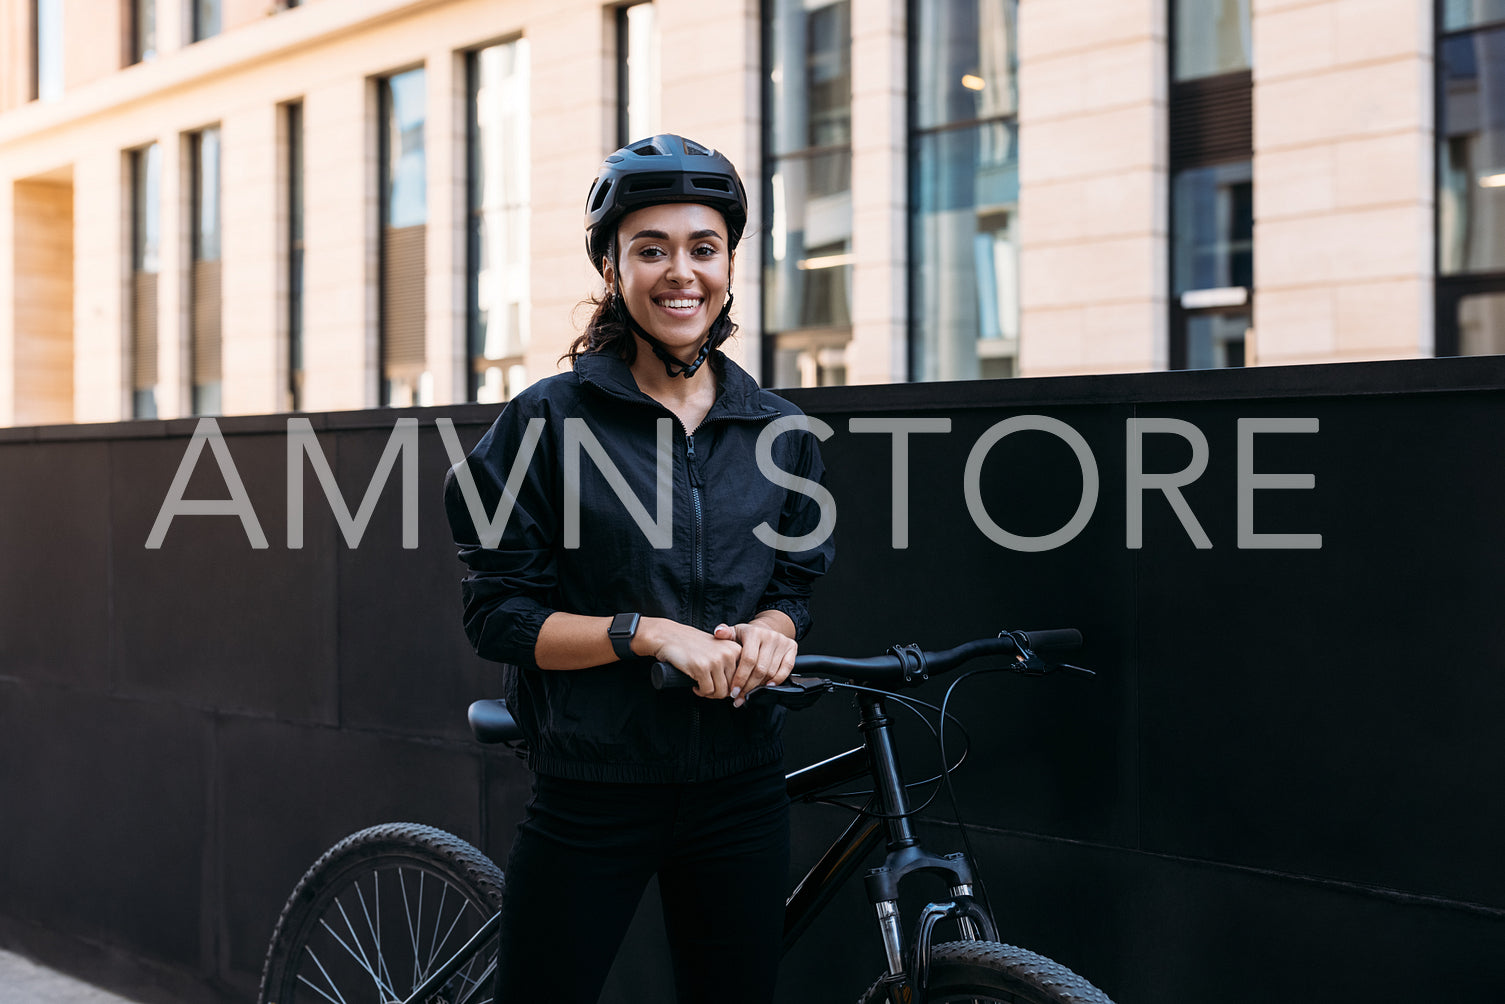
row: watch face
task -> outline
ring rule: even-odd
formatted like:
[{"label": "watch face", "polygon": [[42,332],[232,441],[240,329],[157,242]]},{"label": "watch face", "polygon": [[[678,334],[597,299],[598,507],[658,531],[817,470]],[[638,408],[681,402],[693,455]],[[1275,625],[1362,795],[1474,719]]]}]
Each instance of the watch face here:
[{"label": "watch face", "polygon": [[614,616],[608,631],[608,635],[629,637],[634,635],[640,615],[633,613],[623,613]]}]

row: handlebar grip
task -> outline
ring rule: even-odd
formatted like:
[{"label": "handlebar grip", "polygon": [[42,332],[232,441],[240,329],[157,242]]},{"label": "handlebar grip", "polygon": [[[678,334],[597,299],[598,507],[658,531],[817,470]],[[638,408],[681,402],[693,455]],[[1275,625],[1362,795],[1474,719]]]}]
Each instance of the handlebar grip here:
[{"label": "handlebar grip", "polygon": [[650,669],[650,681],[655,690],[690,688],[695,687],[695,680],[668,663],[655,661]]},{"label": "handlebar grip", "polygon": [[1081,632],[1076,629],[1047,629],[1023,632],[1030,648],[1037,651],[1055,650],[1060,651],[1079,649],[1083,640]]}]

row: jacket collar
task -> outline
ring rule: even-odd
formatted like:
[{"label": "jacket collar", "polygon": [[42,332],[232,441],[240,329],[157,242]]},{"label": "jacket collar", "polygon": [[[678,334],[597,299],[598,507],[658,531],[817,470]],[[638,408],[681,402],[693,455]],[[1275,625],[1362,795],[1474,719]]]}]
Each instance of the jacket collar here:
[{"label": "jacket collar", "polygon": [[[717,349],[712,351],[707,361],[717,375],[717,397],[705,420],[728,419],[763,420],[780,414],[777,409],[763,402],[759,386],[743,369]],[[615,355],[598,352],[578,356],[574,363],[574,371],[582,383],[613,398],[664,410],[663,406],[639,388],[627,363]]]}]

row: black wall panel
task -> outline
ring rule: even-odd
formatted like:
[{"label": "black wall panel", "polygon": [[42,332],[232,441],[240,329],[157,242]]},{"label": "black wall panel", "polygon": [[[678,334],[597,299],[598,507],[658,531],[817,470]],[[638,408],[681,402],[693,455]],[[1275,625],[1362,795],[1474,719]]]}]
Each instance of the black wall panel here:
[{"label": "black wall panel", "polygon": [[[420,425],[417,495],[420,546],[414,550],[393,546],[402,540],[401,463],[391,474],[365,533],[380,546],[349,547],[336,529],[334,533],[342,600],[339,609],[341,720],[347,724],[391,728],[464,740],[470,737],[462,711],[477,694],[500,695],[499,667],[477,658],[460,629],[459,586],[465,569],[455,556],[442,503],[443,480],[450,463],[432,420]],[[351,512],[363,496],[391,435],[391,426],[350,429],[337,433],[338,464],[335,468]],[[304,487],[308,507],[334,523],[321,493],[309,479]],[[458,426],[461,443],[467,450],[478,440],[485,427]]]},{"label": "black wall panel", "polygon": [[0,806],[5,808],[0,832],[0,908],[8,915],[190,969],[198,969],[209,832],[210,724],[207,716],[190,708],[138,702],[24,682],[0,682]]},{"label": "black wall panel", "polygon": [[[1505,361],[1481,359],[791,392],[791,397],[834,429],[823,448],[838,505],[836,566],[819,587],[807,650],[863,655],[908,640],[934,647],[1012,627],[1080,626],[1089,641],[1076,658],[1098,677],[983,675],[961,684],[951,702],[971,733],[971,757],[955,784],[1006,937],[1076,966],[1126,1004],[1287,999],[1491,999],[1505,980],[1505,866],[1497,850],[1505,776],[1494,738],[1505,709],[1505,630],[1499,617],[1505,476],[1493,461],[1505,426]],[[447,459],[433,421],[450,417],[467,447],[482,434],[494,409],[469,407],[309,417],[350,510],[359,505],[398,417],[419,418],[418,549],[403,549],[401,465],[383,488],[360,546],[348,547],[312,470],[304,460],[305,547],[288,549],[286,415],[218,420],[270,547],[254,551],[233,517],[180,516],[159,551],[144,546],[196,422],[3,431],[0,446],[0,942],[71,938],[113,961],[89,973],[126,986],[129,959],[197,983],[202,1001],[249,1000],[273,920],[297,876],[340,835],[400,817],[449,827],[503,861],[529,791],[528,774],[507,752],[475,749],[462,722],[467,702],[497,693],[497,669],[472,655],[459,628],[459,576],[439,497]],[[997,423],[1026,414],[1062,421],[1087,442],[1097,469],[1097,507],[1075,540],[1030,554],[989,540],[963,493],[969,454]],[[1017,534],[1049,534],[1074,514],[1084,481],[1071,448],[1045,431],[1021,431],[995,444],[979,472],[988,517]],[[854,998],[882,966],[868,906],[857,883],[846,889],[784,962],[780,1002]],[[1127,544],[1127,425],[1134,417],[1188,421],[1207,439],[1207,470],[1181,492],[1213,547],[1198,549],[1161,493],[1143,495],[1143,547]],[[1239,419],[1317,418],[1319,433],[1258,436],[1253,470],[1315,474],[1313,489],[1255,492],[1255,531],[1322,534],[1321,550],[1251,550],[1238,547]],[[665,949],[652,896],[636,921],[605,1000],[666,999]],[[950,433],[910,437],[908,547],[892,546],[891,436],[850,431],[851,417],[949,417]],[[853,710],[839,698],[791,718],[789,763],[838,752],[856,741]],[[845,821],[840,809],[797,807],[794,860],[808,863]],[[1174,473],[1193,459],[1182,437],[1146,435],[1144,470]],[[928,775],[937,755],[913,723],[902,725],[901,752],[916,776]],[[944,796],[928,809],[927,838],[946,851],[961,845]],[[187,497],[226,498],[226,487],[210,452],[200,457]],[[933,681],[919,696],[939,701],[948,681]]]},{"label": "black wall panel", "polygon": [[111,684],[109,651],[110,509],[107,444],[99,442],[57,444],[44,450],[30,444],[0,443],[0,610],[5,610],[4,630],[0,630],[0,675],[26,676],[108,690]]},{"label": "black wall panel", "polygon": [[[185,436],[111,443],[111,555],[114,572],[111,617],[120,686],[130,692],[192,702],[223,709],[333,723],[336,709],[335,558],[331,544],[332,524],[308,520],[303,549],[287,548],[286,441],[281,432],[243,435],[227,433],[226,446],[269,546],[255,549],[240,519],[229,515],[176,516],[157,549],[145,547],[189,444]],[[206,446],[196,462],[184,499],[226,499],[231,496],[211,449]]]}]

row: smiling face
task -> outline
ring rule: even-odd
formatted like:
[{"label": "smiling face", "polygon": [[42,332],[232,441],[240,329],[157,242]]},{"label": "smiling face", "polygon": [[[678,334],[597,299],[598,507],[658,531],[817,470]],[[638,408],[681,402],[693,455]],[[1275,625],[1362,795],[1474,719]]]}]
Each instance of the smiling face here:
[{"label": "smiling face", "polygon": [[[675,203],[642,208],[623,217],[617,233],[621,288],[624,300],[634,319],[672,354],[686,361],[693,360],[705,334],[724,306],[730,285],[734,253],[727,249],[727,226],[719,211],[696,203]],[[609,263],[603,274],[609,286],[614,278]]]}]

